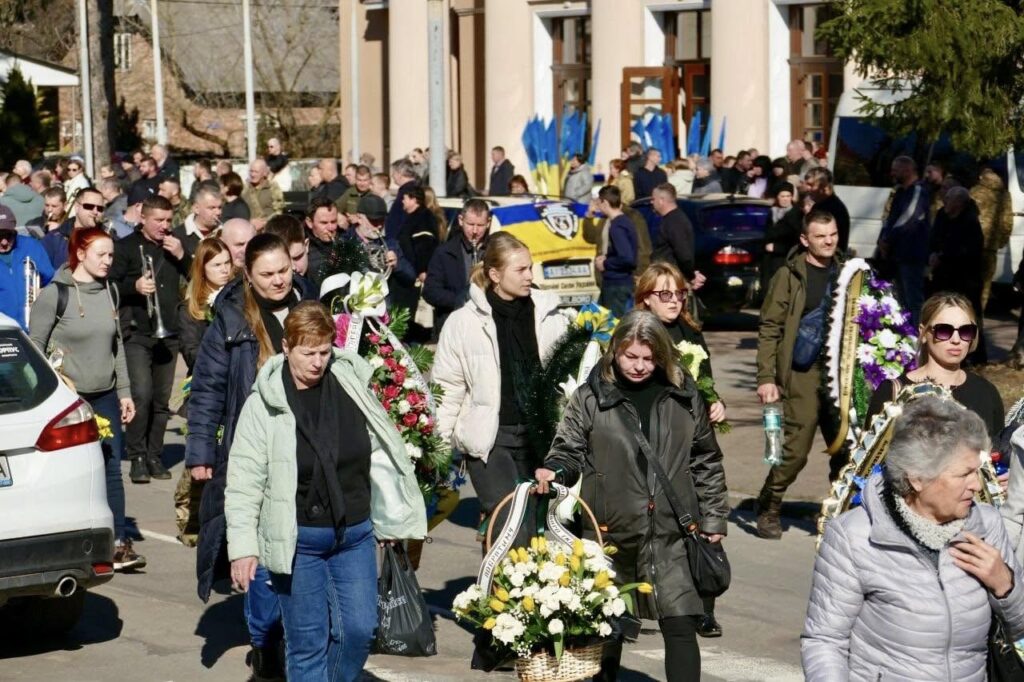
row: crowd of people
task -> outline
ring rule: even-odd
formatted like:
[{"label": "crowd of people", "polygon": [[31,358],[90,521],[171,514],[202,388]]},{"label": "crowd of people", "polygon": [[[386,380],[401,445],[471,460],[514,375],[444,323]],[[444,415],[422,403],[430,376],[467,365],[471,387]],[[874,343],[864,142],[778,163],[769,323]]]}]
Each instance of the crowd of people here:
[{"label": "crowd of people", "polygon": [[[651,582],[655,589],[637,602],[640,616],[658,620],[665,642],[667,680],[697,679],[701,671],[697,636],[721,636],[714,600],[699,592],[687,565],[685,535],[672,501],[685,498],[706,542],[719,543],[727,531],[728,504],[722,453],[713,428],[726,420],[726,404],[702,396],[695,379],[712,376],[711,357],[693,306],[706,279],[696,265],[694,228],[676,201],[681,195],[724,192],[774,200],[761,266],[765,296],[758,333],[757,396],[783,407],[784,445],[781,464],[770,469],[757,500],[757,535],[780,539],[783,496],[806,464],[815,432],[834,438],[834,414],[821,396],[821,360],[801,358],[799,336],[825,324],[822,310],[847,253],[851,222],[816,148],[797,140],[775,161],[752,150],[677,161],[663,169],[659,150],[628,146],[599,189],[583,157],[570,161],[564,197],[587,204],[601,304],[620,319],[596,368],[568,401],[551,447],[540,451],[530,436],[528,383],[572,323],[554,294],[533,287],[534,263],[528,246],[508,232],[491,232],[491,208],[472,188],[458,152],[447,154],[446,194],[466,200],[450,230],[427,178],[428,151],[416,149],[380,174],[369,157],[342,168],[335,159],[322,159],[308,172],[309,202],[301,217],[283,210],[292,175],[280,141],[270,139],[265,157],[250,161],[245,180],[225,162],[198,161],[189,195],[182,194],[178,164],[160,144],[102,169],[94,185],[76,157],[36,170],[22,161],[6,176],[0,216],[0,311],[18,321],[97,413],[110,421],[114,437],[104,441],[108,501],[114,516],[116,571],[144,567],[127,530],[122,458],[134,485],[172,477],[162,458],[179,354],[187,372],[185,465],[174,494],[181,542],[197,547],[197,591],[204,602],[222,578],[243,590],[256,679],[358,680],[377,626],[375,543],[420,539],[426,534],[426,511],[404,444],[368,384],[373,367],[356,353],[336,348],[331,267],[343,252],[358,252],[364,269],[387,281],[387,305],[409,312],[408,343],[437,342],[431,377],[443,390],[436,431],[464,462],[485,519],[522,479],[575,485],[607,531],[619,580]],[[969,503],[976,468],[963,453],[983,451],[1002,426],[1003,405],[996,388],[968,368],[984,347],[981,320],[1005,216],[984,202],[1004,191],[990,170],[968,191],[933,163],[920,181],[913,160],[900,156],[891,163],[896,189],[871,263],[896,281],[898,295],[920,332],[918,367],[875,391],[868,420],[905,386],[924,381],[946,385],[967,412],[924,400],[900,418],[884,475],[871,477],[863,508],[829,526],[818,562],[803,646],[808,679],[835,679],[840,671],[906,671],[919,654],[910,638],[894,636],[882,647],[864,633],[900,617],[892,601],[877,596],[895,576],[920,572],[922,583],[949,585],[973,612],[945,651],[969,649],[957,679],[974,678],[984,609],[1001,614],[1014,637],[1024,633],[1020,568],[994,511]],[[500,146],[492,149],[488,193],[496,196],[529,191]],[[648,196],[661,224],[655,242],[630,205]],[[706,356],[693,377],[680,364],[679,342],[700,346]],[[621,655],[621,643],[607,646],[598,680],[615,680]],[[20,266],[29,258],[43,288],[30,294]],[[847,460],[845,451],[830,461],[832,479]]]}]

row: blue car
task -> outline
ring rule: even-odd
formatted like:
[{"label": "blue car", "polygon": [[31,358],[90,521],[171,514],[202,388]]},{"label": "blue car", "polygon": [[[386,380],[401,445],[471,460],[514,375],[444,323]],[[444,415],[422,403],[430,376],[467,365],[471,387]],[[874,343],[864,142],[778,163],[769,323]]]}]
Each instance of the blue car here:
[{"label": "blue car", "polygon": [[[679,198],[676,202],[694,227],[696,269],[706,276],[707,281],[699,291],[700,300],[711,314],[736,311],[759,303],[761,297],[759,275],[765,231],[771,220],[771,205],[769,201],[738,196],[713,195],[705,199],[699,196]],[[654,212],[649,197],[632,203],[632,208],[640,214],[646,223],[653,244],[657,242],[661,217]]]}]

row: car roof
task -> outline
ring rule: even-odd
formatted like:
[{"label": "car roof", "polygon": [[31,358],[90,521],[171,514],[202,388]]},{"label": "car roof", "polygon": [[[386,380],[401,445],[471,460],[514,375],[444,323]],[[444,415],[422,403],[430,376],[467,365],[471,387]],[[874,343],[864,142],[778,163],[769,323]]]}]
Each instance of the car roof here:
[{"label": "car roof", "polygon": [[[720,193],[712,194],[698,194],[682,195],[677,197],[677,203],[682,203],[692,207],[706,207],[724,205],[757,205],[770,207],[774,203],[769,199],[755,198],[746,196]],[[652,199],[648,197],[636,201],[630,206],[634,207],[650,205]]]}]

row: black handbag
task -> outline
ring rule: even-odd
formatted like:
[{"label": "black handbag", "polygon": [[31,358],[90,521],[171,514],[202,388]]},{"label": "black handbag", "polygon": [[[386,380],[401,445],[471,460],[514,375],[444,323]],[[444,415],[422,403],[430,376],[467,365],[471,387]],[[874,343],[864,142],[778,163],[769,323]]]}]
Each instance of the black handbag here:
[{"label": "black handbag", "polygon": [[663,489],[682,532],[692,579],[696,591],[702,597],[718,597],[728,589],[731,581],[731,568],[726,554],[721,542],[712,543],[699,534],[699,528],[692,515],[685,511],[685,507],[675,491],[658,459],[651,450],[648,441],[642,434],[638,434],[641,451]]},{"label": "black handbag", "polygon": [[1005,626],[1001,618],[993,613],[991,625],[988,638],[987,679],[993,682],[1019,682],[1024,681],[1024,664],[1017,652],[1014,643],[1006,633]]}]

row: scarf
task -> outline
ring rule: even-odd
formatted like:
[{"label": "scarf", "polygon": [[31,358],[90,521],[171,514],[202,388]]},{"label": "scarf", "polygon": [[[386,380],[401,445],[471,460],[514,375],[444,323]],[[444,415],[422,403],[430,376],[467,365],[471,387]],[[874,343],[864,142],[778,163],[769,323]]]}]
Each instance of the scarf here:
[{"label": "scarf", "polygon": [[261,317],[275,352],[281,352],[284,332],[283,325],[283,318],[278,318],[277,314],[286,309],[289,311],[297,305],[299,301],[294,288],[281,300],[272,300],[263,297],[252,287],[250,290],[259,308]]},{"label": "scarf", "polygon": [[884,495],[891,515],[899,528],[906,534],[925,549],[936,553],[942,549],[960,533],[965,525],[966,519],[955,519],[946,523],[940,524],[925,518],[913,510],[902,497],[890,491],[887,485]]},{"label": "scarf", "polygon": [[500,412],[504,414],[504,419],[499,417],[500,424],[522,423],[522,408],[528,401],[529,381],[532,369],[540,365],[540,360],[535,325],[534,303],[530,296],[520,297],[507,302],[488,287],[486,297],[491,307],[496,329],[499,353],[502,401]]},{"label": "scarf", "polygon": [[315,416],[305,410],[298,396],[298,390],[286,361],[282,374],[287,403],[295,418],[297,433],[297,449],[306,449],[314,453],[316,462],[313,475],[305,501],[305,512],[308,517],[316,516],[312,509],[316,504],[330,509],[335,529],[344,526],[346,509],[342,487],[337,475],[337,465],[339,458],[340,430],[337,411],[335,407],[342,398],[343,389],[331,373],[330,365],[321,381],[319,411]]}]

